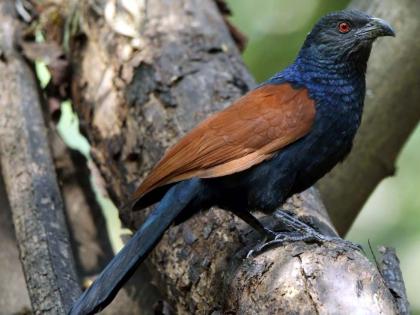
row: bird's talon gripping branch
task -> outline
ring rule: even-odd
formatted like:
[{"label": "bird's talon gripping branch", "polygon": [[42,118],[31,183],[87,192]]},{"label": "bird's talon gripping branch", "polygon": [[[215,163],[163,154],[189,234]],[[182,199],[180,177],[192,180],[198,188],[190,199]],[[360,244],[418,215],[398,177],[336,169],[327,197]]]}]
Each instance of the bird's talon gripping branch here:
[{"label": "bird's talon gripping branch", "polygon": [[304,236],[300,235],[296,232],[278,232],[274,238],[270,240],[258,245],[247,253],[247,258],[256,256],[271,248],[276,247],[282,246],[286,243],[291,243],[299,241],[312,241],[314,240],[312,236]]},{"label": "bird's talon gripping branch", "polygon": [[247,258],[254,257],[258,255],[271,248],[285,245],[285,243],[301,242],[310,243],[315,243],[320,245],[324,245],[326,243],[331,243],[335,244],[340,248],[356,250],[364,253],[363,247],[360,245],[347,240],[345,240],[339,237],[332,237],[323,235],[313,230],[308,233],[294,232],[283,232],[277,233],[275,238],[267,242],[258,245],[247,253]]},{"label": "bird's talon gripping branch", "polygon": [[267,241],[275,239],[277,236],[279,234],[267,228],[263,229],[265,230],[265,240],[263,241]]}]

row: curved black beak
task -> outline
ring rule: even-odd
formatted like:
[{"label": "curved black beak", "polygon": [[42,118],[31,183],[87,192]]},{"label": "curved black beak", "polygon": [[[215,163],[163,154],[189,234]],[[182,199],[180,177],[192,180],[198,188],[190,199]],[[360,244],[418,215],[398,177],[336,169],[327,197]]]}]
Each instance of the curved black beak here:
[{"label": "curved black beak", "polygon": [[378,37],[387,36],[395,36],[395,32],[391,25],[387,22],[384,20],[378,18],[372,17],[368,23],[359,31],[359,35],[368,37],[370,39],[374,39]]}]

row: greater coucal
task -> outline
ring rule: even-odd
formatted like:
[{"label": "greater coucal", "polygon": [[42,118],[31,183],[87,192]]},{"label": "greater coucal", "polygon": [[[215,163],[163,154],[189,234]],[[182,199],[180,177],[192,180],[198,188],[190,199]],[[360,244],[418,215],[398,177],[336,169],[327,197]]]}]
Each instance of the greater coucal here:
[{"label": "greater coucal", "polygon": [[250,212],[256,210],[272,214],[289,197],[308,188],[346,157],[351,150],[353,139],[360,124],[365,94],[365,73],[373,41],[379,36],[394,36],[394,31],[387,22],[358,11],[343,11],[329,14],[320,19],[308,35],[294,63],[239,99],[226,109],[213,115],[202,122],[171,147],[136,191],[128,205],[140,209],[161,201],[141,227],[73,306],[69,314],[92,314],[104,308],[154,247],[171,224],[184,221],[199,211],[218,206],[236,214],[259,231],[272,237],[274,233],[265,228]]}]

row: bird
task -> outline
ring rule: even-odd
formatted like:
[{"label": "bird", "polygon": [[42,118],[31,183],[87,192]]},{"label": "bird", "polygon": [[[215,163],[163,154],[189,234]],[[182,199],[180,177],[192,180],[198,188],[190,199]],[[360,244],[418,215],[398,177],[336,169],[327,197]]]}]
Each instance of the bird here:
[{"label": "bird", "polygon": [[160,240],[165,231],[172,225],[182,223],[198,212],[217,206],[235,214],[266,237],[273,239],[277,234],[267,228],[253,215],[254,210],[271,214],[283,204],[287,198],[308,188],[315,183],[348,155],[361,120],[366,89],[365,76],[373,42],[380,36],[396,36],[393,28],[386,21],[356,10],[345,10],[330,13],[320,18],[307,36],[294,62],[238,99],[225,109],[205,119],[183,137],[167,151],[127,202],[127,207],[137,210],[159,203],[123,248],[109,263],[89,288],[85,290],[69,311],[70,315],[94,314],[107,306],[121,288]]}]

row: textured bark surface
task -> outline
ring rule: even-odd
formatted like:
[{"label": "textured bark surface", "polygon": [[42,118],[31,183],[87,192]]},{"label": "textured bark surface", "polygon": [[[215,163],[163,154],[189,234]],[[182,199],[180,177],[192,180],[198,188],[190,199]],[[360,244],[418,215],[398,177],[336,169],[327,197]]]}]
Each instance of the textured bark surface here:
[{"label": "textured bark surface", "polygon": [[49,148],[47,135],[41,111],[37,85],[31,70],[15,48],[19,37],[19,24],[15,16],[13,1],[1,1],[0,6],[0,88],[2,92],[0,100],[0,147],[2,172],[11,208],[20,255],[33,310],[37,314],[64,314],[80,291],[78,285],[63,211],[63,207]]},{"label": "textured bark surface", "polygon": [[[79,9],[83,35],[76,36],[73,42],[74,75],[72,88],[74,104],[81,120],[82,126],[92,145],[92,155],[106,181],[109,192],[117,204],[123,202],[169,145],[198,122],[212,112],[222,108],[253,86],[254,82],[247,71],[213,1],[177,0],[173,1],[140,1],[132,7],[116,7],[114,1],[107,1],[95,6],[85,5]],[[338,306],[343,313],[372,313],[395,314],[394,300],[379,274],[366,258],[358,253],[334,244],[320,246],[297,243],[270,250],[256,258],[244,259],[248,250],[257,243],[257,235],[238,219],[220,209],[212,209],[196,216],[184,224],[170,229],[147,261],[156,282],[177,314],[224,312],[251,314],[256,312],[273,313],[283,309],[287,314],[297,309],[312,312],[335,312]],[[308,221],[315,223],[331,234],[335,232],[315,190],[310,190],[293,198],[285,207],[296,212]],[[121,213],[125,223],[133,227],[144,219],[144,213]],[[273,219],[266,218],[264,222],[273,224]]]},{"label": "textured bark surface", "polygon": [[365,103],[365,111],[361,127],[356,137],[354,148],[345,162],[337,167],[316,185],[320,190],[322,198],[339,233],[343,235],[347,232],[365,202],[380,181],[386,177],[394,175],[396,159],[405,142],[420,120],[420,108],[419,104],[420,94],[420,42],[417,38],[420,25],[420,1],[414,0],[401,1],[383,0],[366,1],[354,0],[350,6],[367,11],[371,14],[385,19],[396,28],[397,37],[392,39],[380,40],[375,44],[369,64],[367,78],[367,93]]},{"label": "textured bark surface", "polygon": [[11,214],[3,181],[0,178],[0,271],[0,314],[30,314],[31,306],[22,268],[19,258],[19,254],[16,241]]},{"label": "textured bark surface", "polygon": [[345,250],[340,250],[330,244],[322,247],[311,245],[294,244],[270,251],[250,261],[245,261],[237,271],[229,291],[227,311],[231,310],[237,314],[396,314],[394,306],[382,284],[382,280],[376,269],[359,253]]},{"label": "textured bark surface", "polygon": [[381,262],[379,266],[380,272],[384,279],[391,292],[394,296],[396,301],[397,309],[397,314],[410,314],[409,303],[402,274],[400,267],[400,263],[395,251],[395,249],[386,247],[380,247],[379,250],[382,256]]}]

